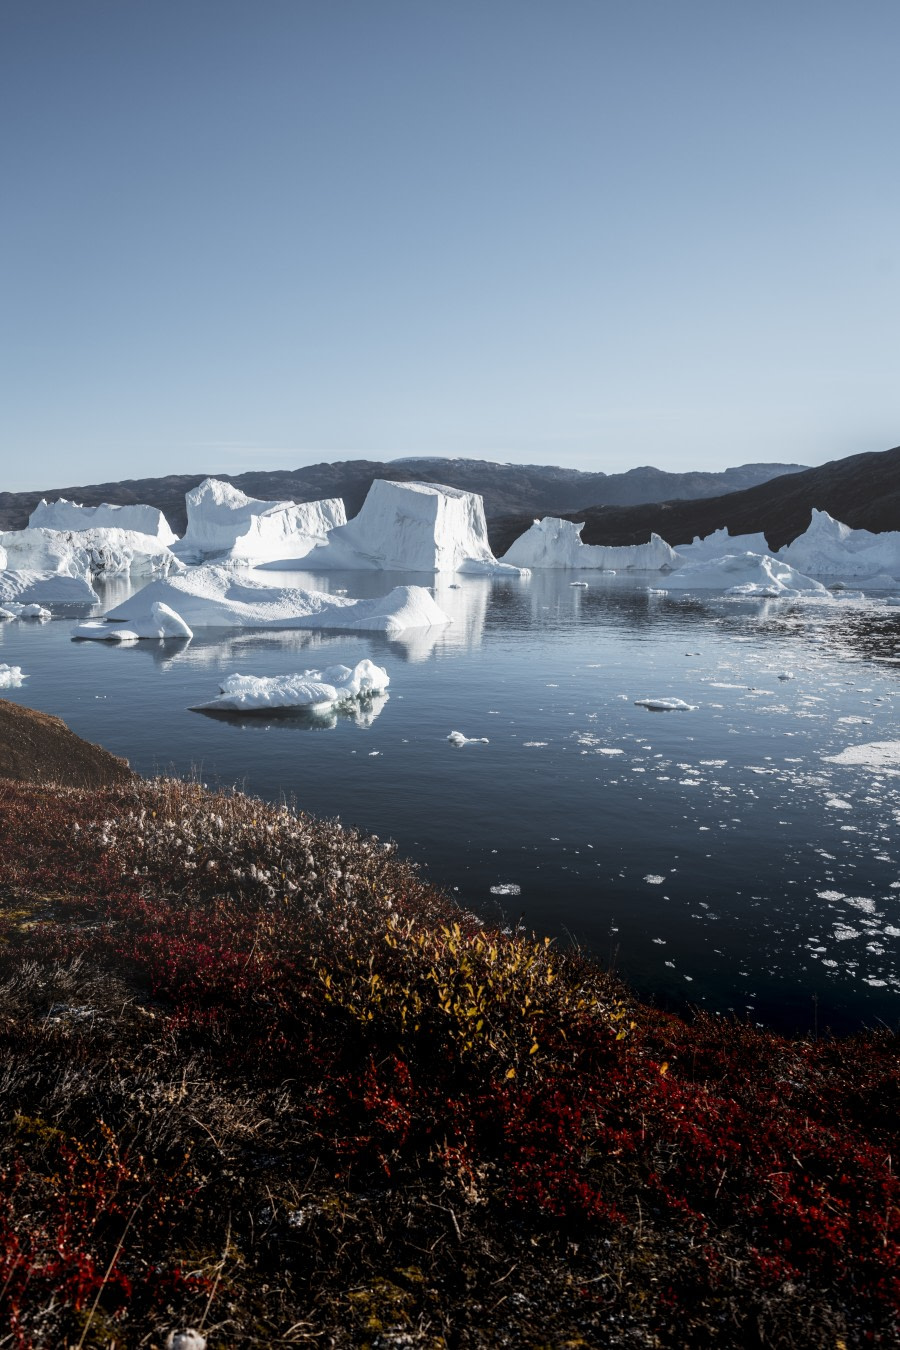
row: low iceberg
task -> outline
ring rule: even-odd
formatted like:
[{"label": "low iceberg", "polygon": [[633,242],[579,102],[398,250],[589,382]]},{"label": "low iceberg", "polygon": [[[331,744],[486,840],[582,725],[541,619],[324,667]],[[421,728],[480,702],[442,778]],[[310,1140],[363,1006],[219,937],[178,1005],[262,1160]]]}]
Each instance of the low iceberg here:
[{"label": "low iceberg", "polygon": [[162,602],[153,602],[149,615],[140,617],[136,623],[130,626],[103,620],[85,622],[76,626],[73,632],[73,639],[82,639],[121,642],[160,639],[192,639],[193,632],[180,615]]},{"label": "low iceberg", "polygon": [[615,572],[622,570],[672,570],[682,565],[679,556],[658,534],[651,534],[650,542],[640,545],[622,546],[589,545],[582,543],[580,536],[585,524],[552,517],[535,520],[529,529],[512,544],[501,561],[533,569],[579,569]]},{"label": "low iceberg", "polygon": [[423,628],[448,624],[450,620],[423,586],[398,586],[385,596],[361,600],[304,589],[267,586],[262,579],[218,566],[208,565],[187,570],[179,575],[154,581],[107,613],[106,622],[123,621],[135,631],[152,619],[155,604],[164,604],[192,628],[325,629],[378,632],[393,636],[411,628]]},{"label": "low iceberg", "polygon": [[194,710],[239,713],[262,713],[275,711],[298,710],[314,715],[326,714],[345,705],[364,703],[386,693],[390,681],[387,671],[366,659],[351,668],[345,665],[334,665],[321,671],[312,670],[276,677],[260,677],[236,674],[229,677],[221,684],[219,696]]},{"label": "low iceberg", "polygon": [[826,587],[812,578],[801,573],[782,560],[765,554],[745,552],[687,564],[669,578],[666,583],[668,591],[719,590],[729,595],[755,597],[774,597],[806,594],[827,597],[829,593]]},{"label": "low iceberg", "polygon": [[696,535],[691,544],[675,546],[679,557],[690,563],[748,552],[764,555],[770,555],[770,547],[763,532],[735,536],[731,536],[727,525],[702,538]]}]

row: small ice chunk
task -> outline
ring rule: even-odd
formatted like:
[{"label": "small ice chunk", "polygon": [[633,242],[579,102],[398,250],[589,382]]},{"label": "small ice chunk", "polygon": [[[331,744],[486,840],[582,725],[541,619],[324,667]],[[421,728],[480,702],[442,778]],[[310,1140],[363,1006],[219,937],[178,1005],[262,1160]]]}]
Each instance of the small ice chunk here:
[{"label": "small ice chunk", "polygon": [[790,681],[796,678],[793,671],[783,671],[778,673],[777,677],[779,681]]},{"label": "small ice chunk", "polygon": [[463,733],[453,730],[446,738],[450,743],[457,747],[461,747],[465,745],[477,743],[488,744],[489,740],[485,737],[479,738],[472,738],[466,737]]},{"label": "small ice chunk", "polygon": [[698,705],[691,705],[678,698],[647,698],[635,700],[635,706],[641,706],[653,711],[695,711]]},{"label": "small ice chunk", "polygon": [[643,879],[647,884],[658,885],[663,884],[666,878],[662,875],[654,874],[646,874]]},{"label": "small ice chunk", "polygon": [[501,883],[490,887],[490,893],[496,895],[501,895],[516,896],[521,894],[521,886],[515,883]]},{"label": "small ice chunk", "polygon": [[314,713],[384,694],[390,682],[387,672],[365,658],[353,668],[341,665],[276,677],[260,677],[237,674],[229,676],[221,685],[218,697],[199,707],[203,710],[254,713],[276,709],[299,709]]},{"label": "small ice chunk", "polygon": [[179,638],[188,639],[193,638],[193,632],[180,615],[163,602],[153,602],[148,615],[139,618],[137,622],[130,625],[103,621],[90,621],[77,625],[73,632],[73,638],[118,642],[122,643],[144,640]]},{"label": "small ice chunk", "polygon": [[848,766],[860,767],[874,770],[894,768],[900,769],[900,740],[891,740],[866,743],[850,746],[836,755],[822,757],[828,762]]},{"label": "small ice chunk", "polygon": [[15,666],[4,663],[0,663],[0,688],[16,688],[21,686],[27,677],[19,666]]}]

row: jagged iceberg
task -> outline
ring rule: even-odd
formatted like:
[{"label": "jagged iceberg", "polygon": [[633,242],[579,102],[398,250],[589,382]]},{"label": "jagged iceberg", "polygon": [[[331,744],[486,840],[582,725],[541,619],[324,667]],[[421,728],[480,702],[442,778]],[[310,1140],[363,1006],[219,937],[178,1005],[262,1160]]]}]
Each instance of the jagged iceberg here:
[{"label": "jagged iceberg", "polygon": [[407,482],[401,483],[375,479],[357,517],[331,531],[326,544],[310,560],[310,566],[318,568],[427,571],[433,573],[457,572],[496,575],[522,576],[524,569],[496,560],[489,546],[482,498],[478,494],[431,483]]},{"label": "jagged iceberg", "polygon": [[53,502],[42,499],[32,512],[29,521],[29,528],[43,528],[56,531],[73,531],[77,532],[111,529],[152,537],[159,546],[166,547],[174,543],[177,538],[161,510],[144,504],[120,505],[105,503],[90,507],[61,498]]},{"label": "jagged iceberg", "polygon": [[853,529],[830,516],[829,512],[813,509],[810,524],[804,533],[778,551],[778,557],[791,565],[817,576],[863,581],[884,578],[891,583],[900,577],[900,531],[874,533],[864,529]]},{"label": "jagged iceberg", "polygon": [[[42,574],[48,578],[66,576],[81,578],[90,585],[92,579],[120,575],[163,575],[183,567],[172,552],[154,536],[115,527],[87,527],[82,530],[61,530],[30,526],[24,530],[6,532],[0,535],[0,546],[8,571]],[[93,593],[88,598],[97,599]]]},{"label": "jagged iceberg", "polygon": [[57,531],[30,528],[0,534],[0,604],[96,603],[98,598],[91,584],[90,557],[86,550]]},{"label": "jagged iceberg", "polygon": [[274,677],[263,677],[235,674],[227,678],[220,686],[220,696],[200,706],[198,710],[253,713],[289,709],[303,710],[315,714],[327,713],[341,705],[367,701],[385,693],[390,682],[387,671],[365,658],[353,668],[343,665],[335,665],[322,670],[306,670],[300,673]]},{"label": "jagged iceberg", "polygon": [[174,550],[184,561],[196,563],[211,559],[248,565],[276,560],[295,561],[304,558],[323,543],[331,530],[347,523],[343,501],[336,498],[297,504],[290,501],[266,501],[249,497],[230,483],[209,478],[186,494],[187,530]]},{"label": "jagged iceberg", "polygon": [[21,686],[27,677],[20,667],[4,663],[0,663],[0,688],[16,688]]},{"label": "jagged iceberg", "polygon": [[821,583],[801,573],[782,560],[766,554],[745,552],[686,564],[666,581],[667,590],[722,590],[731,595],[770,597],[805,594],[828,596],[829,592]]},{"label": "jagged iceberg", "polygon": [[141,615],[136,622],[130,625],[104,621],[90,621],[77,625],[73,633],[73,638],[121,642],[129,642],[147,639],[189,639],[193,637],[193,632],[180,615],[165,604],[157,601],[152,603],[149,615]]},{"label": "jagged iceberg", "polygon": [[564,568],[612,571],[675,569],[680,566],[679,555],[655,532],[647,544],[630,546],[586,545],[579,538],[585,525],[553,517],[536,520],[529,529],[512,544],[501,561],[526,568]]},{"label": "jagged iceberg", "polygon": [[361,600],[302,589],[269,586],[259,578],[222,566],[204,565],[167,578],[155,580],[106,614],[106,622],[124,621],[135,631],[152,622],[154,606],[162,603],[193,629],[222,627],[324,629],[382,632],[392,636],[406,629],[442,625],[451,622],[426,589],[416,586],[398,586],[385,596]]}]

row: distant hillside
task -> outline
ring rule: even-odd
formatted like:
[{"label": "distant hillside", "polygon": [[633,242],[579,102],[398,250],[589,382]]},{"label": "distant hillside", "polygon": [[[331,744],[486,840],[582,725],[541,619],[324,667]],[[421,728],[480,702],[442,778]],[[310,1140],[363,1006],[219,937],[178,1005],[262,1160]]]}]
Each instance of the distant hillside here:
[{"label": "distant hillside", "polygon": [[[864,454],[830,462],[823,466],[798,472],[740,491],[696,501],[668,501],[623,507],[587,505],[581,511],[560,513],[567,518],[585,522],[582,541],[593,544],[626,545],[645,542],[652,531],[658,533],[674,546],[690,542],[695,535],[704,536],[726,525],[733,534],[764,531],[772,550],[788,543],[808,527],[813,507],[825,510],[851,527],[880,531],[900,529],[900,447],[886,451]],[[525,513],[492,521],[490,534],[492,546],[499,557],[530,525],[532,517]]]},{"label": "distant hillside", "polygon": [[[623,506],[665,499],[696,499],[751,486],[797,470],[803,466],[780,464],[749,464],[715,473],[669,473],[648,466],[617,474],[587,473],[558,467],[504,464],[464,459],[411,458],[389,462],[358,460],[319,464],[286,471],[252,471],[236,475],[217,475],[254,497],[301,502],[334,496],[343,498],[349,515],[357,513],[374,478],[443,483],[483,495],[487,517],[551,514],[580,510],[583,503]],[[49,489],[43,492],[0,493],[0,529],[21,529],[42,496],[52,499],[63,496],[86,505],[146,503],[163,510],[175,532],[182,533],[186,524],[184,495],[207,475],[188,474]]]}]

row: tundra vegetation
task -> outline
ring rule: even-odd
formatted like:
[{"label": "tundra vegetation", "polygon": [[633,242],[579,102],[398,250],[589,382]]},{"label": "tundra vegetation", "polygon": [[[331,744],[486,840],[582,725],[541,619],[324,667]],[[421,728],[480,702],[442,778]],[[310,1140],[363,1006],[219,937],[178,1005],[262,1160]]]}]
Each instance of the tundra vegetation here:
[{"label": "tundra vegetation", "polygon": [[192,1324],[217,1348],[308,1345],[343,1347],[823,1346],[897,1345],[900,1231],[896,1136],[900,1110],[896,1033],[878,1029],[849,1039],[786,1039],[732,1019],[669,1016],[639,1003],[597,963],[520,930],[494,930],[458,909],[379,839],[281,807],[171,779],[86,790],[0,784],[0,1347],[162,1347],[171,1331]]}]

